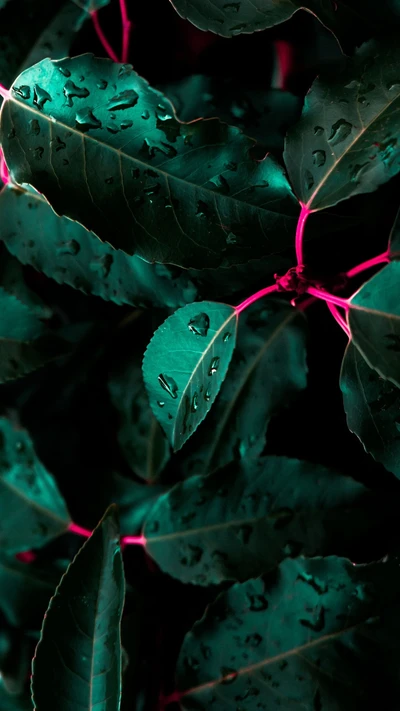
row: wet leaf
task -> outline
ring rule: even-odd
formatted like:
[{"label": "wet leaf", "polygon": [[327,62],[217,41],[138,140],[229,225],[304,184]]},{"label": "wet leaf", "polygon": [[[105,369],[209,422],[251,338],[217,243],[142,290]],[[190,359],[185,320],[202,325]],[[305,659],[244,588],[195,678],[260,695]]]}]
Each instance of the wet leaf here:
[{"label": "wet leaf", "polygon": [[357,51],[355,58],[347,62],[341,72],[335,67],[335,74],[315,81],[306,97],[301,120],[290,130],[286,140],[285,161],[293,187],[299,199],[311,210],[321,210],[357,194],[373,192],[381,185],[397,174],[400,168],[400,144],[398,138],[400,127],[399,111],[400,101],[400,81],[398,69],[400,61],[400,52],[397,44],[385,39],[384,43],[370,42]]},{"label": "wet leaf", "polygon": [[[322,466],[283,457],[269,456],[253,461],[247,459],[239,463],[234,463],[206,477],[195,476],[175,486],[170,492],[159,498],[146,521],[144,532],[147,541],[146,550],[164,571],[183,582],[204,585],[217,584],[226,580],[244,580],[272,569],[285,557],[302,554],[315,555],[347,550],[353,536],[364,534],[370,525],[370,510],[367,506],[368,494],[364,486]],[[350,522],[351,534],[346,529],[345,518]]]},{"label": "wet leaf", "polygon": [[0,608],[8,623],[13,627],[33,629],[40,628],[43,617],[51,596],[54,592],[59,580],[61,573],[57,574],[56,570],[50,566],[45,568],[32,563],[28,564],[20,562],[13,556],[0,553]]},{"label": "wet leaf", "polygon": [[33,660],[32,693],[36,711],[70,711],[72,707],[78,707],[84,711],[92,711],[95,707],[104,711],[118,711],[120,705],[121,683],[121,620],[125,591],[124,576],[116,511],[116,507],[111,507],[91,536],[83,546],[63,577],[50,604],[45,617],[40,641]]},{"label": "wet leaf", "polygon": [[61,284],[67,284],[87,294],[92,294],[119,304],[127,304],[145,307],[154,306],[175,308],[196,299],[197,293],[196,285],[184,274],[173,275],[166,265],[152,265],[137,257],[127,255],[123,252],[114,250],[80,225],[67,218],[58,217],[39,193],[20,189],[9,185],[0,194],[0,208],[3,219],[0,223],[0,238],[15,257],[24,264],[28,264]]},{"label": "wet leaf", "polygon": [[144,385],[140,360],[130,354],[128,358],[121,359],[116,365],[111,375],[108,385],[111,401],[119,413],[120,421],[118,440],[125,459],[135,474],[150,483],[158,479],[170,457],[170,447],[163,431],[152,411]]},{"label": "wet leaf", "polygon": [[206,416],[212,405],[219,391],[228,369],[236,343],[237,315],[234,307],[217,303],[204,301],[185,306],[174,313],[158,328],[148,346],[143,359],[143,376],[151,407],[155,416],[163,428],[174,450],[179,450]]},{"label": "wet leaf", "polygon": [[343,361],[340,382],[348,427],[360,440],[364,447],[376,460],[384,465],[387,469],[400,478],[400,391],[396,386],[380,377],[376,371],[370,368],[358,349],[349,342]]},{"label": "wet leaf", "polygon": [[400,262],[393,261],[382,269],[361,287],[351,298],[348,318],[354,345],[358,348],[370,367],[374,368],[381,376],[400,386]]},{"label": "wet leaf", "polygon": [[285,302],[269,299],[263,305],[259,303],[249,308],[240,316],[237,343],[227,375],[212,410],[193,438],[185,465],[186,474],[206,474],[236,458],[258,457],[265,447],[268,424],[275,412],[289,404],[295,393],[305,388],[307,383],[306,346],[306,323],[303,315]]},{"label": "wet leaf", "polygon": [[64,501],[53,478],[46,470],[36,455],[31,439],[25,430],[15,429],[8,420],[0,417],[0,547],[3,552],[15,553],[42,546],[66,530],[71,521]]},{"label": "wet leaf", "polygon": [[269,156],[260,162],[252,159],[248,153],[255,143],[238,130],[215,119],[186,124],[177,121],[171,103],[159,92],[154,90],[127,65],[120,65],[88,55],[54,62],[45,60],[25,71],[14,82],[11,99],[5,102],[1,114],[1,143],[13,183],[29,183],[46,196],[57,213],[75,219],[114,247],[149,260],[194,268],[228,266],[241,263],[283,250],[291,244],[298,210],[297,204],[282,169]]},{"label": "wet leaf", "polygon": [[398,608],[400,577],[398,561],[394,560],[355,567],[348,559],[330,557],[310,559],[285,560],[276,572],[232,587],[220,595],[186,636],[178,659],[177,682],[180,705],[185,711],[226,710],[229,706],[247,709],[304,707],[345,711],[357,711],[367,707],[379,708],[382,698],[382,687],[389,706],[395,706],[400,684],[396,671],[399,654],[398,635],[400,624]]}]

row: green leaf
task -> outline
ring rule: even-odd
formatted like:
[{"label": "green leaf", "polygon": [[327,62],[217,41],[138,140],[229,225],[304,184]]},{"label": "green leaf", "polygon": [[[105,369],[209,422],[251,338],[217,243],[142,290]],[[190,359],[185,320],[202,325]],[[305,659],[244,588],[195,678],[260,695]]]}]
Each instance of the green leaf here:
[{"label": "green leaf", "polygon": [[400,390],[390,382],[379,377],[378,373],[369,367],[359,351],[353,344],[349,343],[343,360],[340,381],[348,427],[359,438],[365,449],[369,453],[388,470],[400,478]]},{"label": "green leaf", "polygon": [[125,586],[116,507],[112,506],[74,559],[59,585],[46,613],[41,636],[33,662],[32,695],[36,711],[69,711],[80,708],[84,711],[118,711],[120,706],[121,684],[121,619],[124,601]]},{"label": "green leaf", "polygon": [[186,472],[192,474],[206,474],[238,457],[256,457],[262,453],[266,442],[266,432],[270,419],[276,411],[289,404],[295,393],[305,388],[307,384],[306,341],[306,323],[303,315],[284,301],[269,299],[261,307],[259,302],[245,311],[240,318],[237,343],[227,375],[216,401],[207,419],[200,427],[193,440],[185,464]]},{"label": "green leaf", "polygon": [[341,72],[335,67],[335,74],[315,81],[306,97],[302,118],[290,131],[286,140],[285,161],[294,190],[299,199],[311,210],[321,210],[357,194],[372,192],[399,172],[400,166],[400,145],[398,138],[400,127],[399,111],[400,101],[400,84],[398,70],[400,55],[398,44],[385,39],[385,43],[370,42],[357,51],[355,58],[347,62]]},{"label": "green leaf", "polygon": [[4,102],[1,114],[1,143],[13,183],[30,183],[47,198],[56,212],[78,221],[112,246],[148,260],[195,268],[229,266],[281,251],[292,244],[298,206],[282,169],[269,157],[257,162],[248,153],[255,143],[238,130],[215,119],[182,124],[175,118],[172,104],[159,92],[154,90],[128,66],[84,55],[55,62],[45,60],[25,71],[14,82],[10,100]]},{"label": "green leaf", "polygon": [[360,288],[351,298],[348,319],[354,345],[358,348],[370,367],[374,368],[383,377],[400,386],[400,262],[394,261],[383,268]]},{"label": "green leaf", "polygon": [[[5,247],[0,247],[0,284],[4,290],[15,297],[19,301],[26,305],[35,316],[40,319],[50,319],[53,314],[51,308],[45,305],[41,298],[34,292],[30,289],[25,280],[24,272],[20,262],[12,256]],[[7,217],[5,213],[2,209],[2,203],[1,199],[3,192],[0,192],[0,209],[3,219],[0,225],[0,236],[3,225],[7,221]]]},{"label": "green leaf", "polygon": [[380,708],[384,688],[386,708],[396,708],[399,689],[397,666],[398,655],[400,570],[396,560],[355,567],[347,558],[285,560],[277,572],[232,587],[207,608],[204,616],[185,637],[177,665],[177,680],[181,709],[226,711],[230,706],[247,710],[282,708],[327,709],[334,711],[359,711],[366,708]]},{"label": "green leaf", "polygon": [[284,139],[287,129],[300,117],[301,107],[299,97],[277,89],[261,90],[249,89],[239,84],[237,78],[229,79],[199,75],[192,75],[178,82],[161,87],[174,106],[179,119],[186,122],[194,120],[199,117],[208,118],[217,117],[229,124],[240,127],[249,137],[256,139],[265,151],[282,152]]},{"label": "green leaf", "polygon": [[15,257],[24,264],[29,264],[61,284],[67,284],[87,294],[92,294],[119,304],[129,304],[144,307],[152,306],[176,308],[194,300],[197,295],[197,289],[185,273],[174,275],[165,265],[152,265],[137,257],[127,255],[123,252],[114,250],[80,225],[66,218],[59,218],[40,194],[35,191],[22,190],[10,184],[0,192],[0,210],[3,217],[0,223],[0,238]]},{"label": "green leaf", "polygon": [[396,215],[396,217],[390,234],[388,248],[389,255],[391,259],[400,259],[400,208]]},{"label": "green leaf", "polygon": [[2,711],[33,711],[33,707],[32,702],[28,694],[22,696],[10,694],[6,691],[4,680],[0,679],[0,704]]},{"label": "green leaf", "polygon": [[46,470],[36,455],[31,439],[26,431],[14,429],[8,420],[0,417],[0,549],[4,552],[15,553],[42,546],[66,530],[71,521],[64,501],[53,478]]},{"label": "green leaf", "polygon": [[111,500],[117,504],[118,508],[120,521],[121,535],[135,535],[140,532],[151,510],[161,495],[165,493],[168,489],[164,486],[154,484],[150,486],[143,483],[139,483],[114,473],[113,482],[113,487]]},{"label": "green leaf", "polygon": [[135,474],[150,483],[154,482],[159,476],[170,458],[170,447],[162,429],[151,409],[143,381],[140,361],[129,353],[129,357],[119,361],[111,374],[108,384],[111,400],[120,417],[120,426],[118,434],[118,440],[125,459]]},{"label": "green leaf", "polygon": [[53,594],[60,577],[54,569],[48,568],[44,569],[33,563],[28,564],[20,562],[13,556],[0,553],[0,608],[8,623],[14,627],[35,629],[40,626],[50,598]]},{"label": "green leaf", "polygon": [[164,571],[183,582],[202,585],[217,584],[226,580],[244,580],[274,568],[287,555],[315,555],[347,550],[353,536],[366,533],[370,524],[370,510],[366,510],[368,495],[363,485],[323,467],[294,459],[269,456],[254,461],[246,460],[219,470],[205,478],[197,476],[180,483],[159,499],[146,521],[144,529],[147,551]]},{"label": "green leaf", "polygon": [[110,0],[73,0],[74,3],[83,9],[88,13],[92,12],[97,11],[106,6],[110,3]]},{"label": "green leaf", "polygon": [[185,306],[174,313],[158,328],[148,346],[143,359],[143,377],[153,412],[163,428],[174,450],[178,450],[197,428],[209,411],[219,391],[228,369],[235,346],[238,318],[234,307],[223,304],[205,301]]}]

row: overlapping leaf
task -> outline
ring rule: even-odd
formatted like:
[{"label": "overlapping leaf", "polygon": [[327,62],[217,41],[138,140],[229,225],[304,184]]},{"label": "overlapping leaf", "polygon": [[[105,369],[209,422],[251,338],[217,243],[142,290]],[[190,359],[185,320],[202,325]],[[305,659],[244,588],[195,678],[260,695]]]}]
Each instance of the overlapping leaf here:
[{"label": "overlapping leaf", "polygon": [[114,250],[80,225],[66,218],[59,218],[40,194],[35,191],[28,191],[9,185],[0,192],[0,210],[3,217],[0,223],[0,238],[6,245],[8,250],[24,264],[28,264],[60,283],[67,284],[88,294],[93,294],[120,304],[128,304],[145,307],[154,306],[175,308],[196,299],[197,291],[192,281],[184,274],[172,275],[167,266],[150,264],[139,258]]},{"label": "overlapping leaf", "polygon": [[181,448],[205,417],[210,409],[219,391],[226,374],[235,347],[238,317],[234,307],[217,303],[204,301],[185,306],[174,313],[158,328],[148,346],[143,359],[143,376],[152,410],[166,433],[175,451]]},{"label": "overlapping leaf", "polygon": [[318,465],[287,458],[270,456],[227,466],[204,478],[197,476],[175,486],[171,491],[160,498],[150,513],[145,524],[146,549],[164,571],[186,583],[205,585],[219,583],[226,580],[245,580],[273,568],[287,555],[315,555],[348,550],[350,540],[345,521],[347,518],[354,537],[366,532],[370,524],[367,492],[361,484]]},{"label": "overlapping leaf", "polygon": [[178,661],[177,672],[178,698],[184,711],[225,711],[230,706],[252,711],[262,708],[307,708],[352,711],[380,707],[384,692],[386,708],[395,708],[400,687],[397,671],[400,649],[399,643],[400,615],[398,601],[400,589],[400,569],[397,560],[356,567],[348,559],[329,557],[310,559],[284,560],[277,572],[234,586],[219,596],[185,638]]},{"label": "overlapping leaf", "polygon": [[36,40],[29,53],[20,67],[20,71],[25,69],[48,57],[55,59],[59,59],[69,55],[74,38],[81,28],[84,21],[88,16],[87,12],[78,7],[79,3],[72,0],[67,0],[48,25]]},{"label": "overlapping leaf", "polygon": [[176,120],[171,103],[159,92],[154,90],[128,66],[85,55],[56,62],[45,60],[22,73],[14,83],[10,99],[4,103],[1,115],[1,140],[7,164],[14,183],[29,183],[46,196],[56,212],[76,220],[113,246],[149,260],[199,268],[237,264],[283,250],[292,243],[297,205],[282,169],[269,157],[257,162],[248,155],[254,143],[238,130],[215,119],[183,124]]},{"label": "overlapping leaf", "polygon": [[32,703],[29,694],[19,695],[9,694],[5,687],[4,681],[0,678],[0,702],[2,711],[32,711]]},{"label": "overlapping leaf", "polygon": [[40,628],[44,613],[59,581],[61,573],[57,574],[56,569],[49,567],[45,568],[32,564],[21,563],[13,556],[2,553],[0,557],[0,608],[8,623],[14,627],[31,629]]},{"label": "overlapping leaf", "polygon": [[118,711],[120,706],[121,684],[121,632],[120,628],[125,590],[123,567],[115,506],[111,507],[90,538],[83,546],[63,577],[49,606],[43,625],[41,637],[33,662],[32,691],[36,711],[69,711],[73,708],[79,708],[85,711]]},{"label": "overlapping leaf", "polygon": [[350,300],[349,321],[353,342],[371,367],[378,371],[381,376],[400,386],[400,262],[393,261],[382,269],[361,287]]},{"label": "overlapping leaf", "polygon": [[255,457],[262,453],[266,440],[266,431],[271,417],[279,409],[288,405],[295,393],[305,388],[307,383],[306,346],[306,323],[302,314],[283,301],[269,299],[262,306],[258,303],[245,311],[240,318],[237,343],[227,375],[217,399],[209,415],[191,441],[190,451],[185,462],[185,472],[192,474],[206,474],[238,457]]},{"label": "overlapping leaf", "polygon": [[290,130],[286,140],[285,161],[293,187],[299,199],[311,210],[322,210],[356,194],[372,192],[400,171],[400,145],[398,138],[400,127],[399,109],[400,103],[400,83],[398,70],[400,55],[397,41],[386,40],[380,43],[371,42],[363,46],[341,71],[335,70],[335,76],[320,77],[315,81],[306,97],[301,120]]},{"label": "overlapping leaf", "polygon": [[67,529],[70,519],[65,503],[52,476],[48,473],[36,455],[31,439],[26,431],[14,429],[8,420],[0,418],[0,547],[3,552],[15,553],[43,545]]},{"label": "overlapping leaf", "polygon": [[150,485],[133,481],[119,475],[114,475],[113,480],[113,486],[111,500],[117,504],[118,508],[120,521],[121,535],[134,535],[139,533],[152,508],[153,508],[159,497],[169,489],[165,486],[154,484]]}]

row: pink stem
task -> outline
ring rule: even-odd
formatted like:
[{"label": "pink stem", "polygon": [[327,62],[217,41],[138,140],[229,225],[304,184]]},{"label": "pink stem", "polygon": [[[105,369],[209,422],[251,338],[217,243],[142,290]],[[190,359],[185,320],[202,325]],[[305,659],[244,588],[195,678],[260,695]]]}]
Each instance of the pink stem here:
[{"label": "pink stem", "polygon": [[268,294],[278,291],[278,286],[275,284],[268,287],[262,289],[255,293],[249,297],[236,307],[235,311],[237,316],[238,315],[249,306],[256,301]]},{"label": "pink stem", "polygon": [[10,182],[8,169],[2,152],[0,148],[0,178],[2,182],[6,185]]},{"label": "pink stem", "polygon": [[300,202],[301,208],[300,214],[299,216],[296,230],[295,241],[296,257],[298,265],[303,265],[304,261],[303,248],[303,241],[305,225],[308,215],[312,212],[307,206]]},{"label": "pink stem", "polygon": [[21,562],[27,564],[34,562],[36,558],[36,554],[33,552],[28,550],[28,551],[23,552],[16,554],[16,558]]},{"label": "pink stem", "polygon": [[307,293],[316,297],[323,300],[328,303],[334,304],[343,308],[347,312],[349,308],[349,303],[348,299],[344,299],[319,289],[312,287],[307,288]]},{"label": "pink stem", "polygon": [[[146,538],[142,535],[139,536],[125,536],[121,537],[121,542],[122,546],[129,545],[137,545],[146,546]],[[92,531],[84,528],[74,523],[70,523],[68,527],[68,531],[86,538],[88,538],[92,535]]]},{"label": "pink stem", "polygon": [[388,250],[385,251],[385,252],[358,265],[346,272],[347,277],[351,278],[366,270],[371,268],[379,264],[390,261]]},{"label": "pink stem", "polygon": [[68,527],[68,531],[75,534],[88,538],[92,535],[92,531],[91,531],[80,526],[74,523],[70,523]]},{"label": "pink stem", "polygon": [[331,313],[344,332],[345,332],[349,339],[351,338],[350,330],[348,326],[346,321],[340,313],[335,305],[329,302],[326,302],[329,309]]},{"label": "pink stem", "polygon": [[122,23],[122,62],[124,63],[128,61],[129,51],[129,46],[131,27],[131,23],[128,17],[127,9],[126,4],[126,0],[120,0],[120,7]]},{"label": "pink stem", "polygon": [[108,55],[113,61],[118,63],[118,58],[104,34],[101,28],[98,17],[98,12],[93,10],[90,14],[95,30],[100,41],[105,50]]},{"label": "pink stem", "polygon": [[10,99],[11,97],[10,91],[6,89],[3,85],[0,84],[0,96],[1,96],[6,100]]},{"label": "pink stem", "polygon": [[276,66],[272,83],[273,88],[285,90],[287,86],[287,81],[292,65],[292,56],[293,54],[291,45],[287,42],[283,40],[276,40],[274,43],[276,58],[275,62]]}]

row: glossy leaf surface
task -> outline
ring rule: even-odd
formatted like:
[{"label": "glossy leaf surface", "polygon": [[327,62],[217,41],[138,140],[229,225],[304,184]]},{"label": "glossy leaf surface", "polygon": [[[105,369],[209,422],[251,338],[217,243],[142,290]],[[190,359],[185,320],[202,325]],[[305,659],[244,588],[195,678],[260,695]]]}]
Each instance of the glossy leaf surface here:
[{"label": "glossy leaf surface", "polygon": [[10,185],[0,192],[0,208],[3,219],[0,224],[0,239],[6,244],[7,248],[21,263],[30,265],[61,284],[67,284],[88,294],[92,294],[119,304],[127,304],[146,307],[154,306],[175,308],[196,299],[197,291],[192,281],[185,274],[173,276],[166,265],[150,265],[139,257],[127,255],[123,252],[114,250],[73,220],[58,217],[39,193],[20,189]]},{"label": "glossy leaf surface", "polygon": [[8,420],[0,418],[0,547],[3,552],[16,553],[34,547],[40,547],[66,530],[71,521],[64,501],[53,478],[46,470],[36,455],[31,439],[26,431],[14,429]]},{"label": "glossy leaf surface", "polygon": [[366,44],[357,52],[354,60],[349,60],[341,72],[335,67],[335,74],[315,80],[306,98],[301,120],[290,130],[286,140],[285,161],[292,184],[298,198],[312,210],[321,210],[357,194],[372,192],[399,172],[400,166],[400,145],[398,141],[400,126],[399,112],[400,100],[400,85],[398,73],[400,54],[397,42],[386,41],[381,43],[371,42]]},{"label": "glossy leaf surface", "polygon": [[286,559],[275,573],[234,586],[219,596],[185,638],[178,661],[177,678],[181,709],[201,711],[211,708],[222,711],[239,703],[247,711],[279,707],[285,709],[299,707],[348,711],[359,711],[369,705],[379,707],[383,687],[390,707],[394,703],[400,686],[392,662],[399,656],[398,632],[400,624],[397,599],[399,594],[400,578],[398,562],[394,560],[363,566],[354,566],[346,558]]},{"label": "glossy leaf surface", "polygon": [[387,265],[362,286],[350,300],[349,323],[354,344],[359,350],[369,365],[373,368],[383,377],[400,386],[400,262],[394,261]]},{"label": "glossy leaf surface", "polygon": [[121,682],[121,632],[120,627],[125,591],[124,575],[115,507],[110,507],[105,516],[73,561],[51,600],[43,625],[41,637],[33,662],[32,693],[36,711],[58,710],[65,711],[77,708],[87,711],[118,711],[120,706]]},{"label": "glossy leaf surface", "polygon": [[[318,465],[287,458],[270,456],[227,466],[204,478],[197,476],[175,486],[171,491],[160,498],[147,519],[144,534],[147,540],[146,549],[164,571],[184,582],[203,585],[216,584],[226,580],[244,580],[274,568],[284,557],[297,554],[312,555],[332,552],[346,546],[345,519],[351,520],[355,536],[357,529],[357,510],[366,494],[365,488],[357,482]],[[363,527],[369,523],[367,515]]]},{"label": "glossy leaf surface", "polygon": [[347,348],[342,365],[340,384],[343,395],[344,408],[347,416],[347,424],[349,428],[360,440],[364,447],[377,461],[382,463],[387,469],[400,478],[400,391],[395,385],[379,376],[375,370],[371,369],[357,348],[350,343]]},{"label": "glossy leaf surface", "polygon": [[238,130],[215,119],[185,125],[177,121],[171,104],[161,93],[154,90],[127,65],[120,65],[88,55],[55,62],[45,60],[23,72],[13,84],[12,98],[4,103],[1,116],[1,142],[12,179],[15,183],[30,183],[47,198],[57,213],[75,219],[114,247],[149,260],[196,268],[228,266],[273,253],[291,244],[297,205],[283,171],[270,157],[257,162],[248,155],[254,143]]},{"label": "glossy leaf surface", "polygon": [[269,299],[249,308],[240,316],[237,343],[227,375],[211,412],[194,436],[185,469],[187,474],[207,474],[217,468],[237,458],[256,457],[262,453],[266,442],[266,432],[270,419],[276,411],[288,405],[295,394],[306,387],[307,381],[306,346],[306,323],[303,315],[285,302]]},{"label": "glossy leaf surface", "polygon": [[166,433],[175,451],[179,449],[195,430],[205,417],[210,409],[219,391],[228,369],[236,342],[237,318],[235,308],[227,305],[204,301],[188,305],[178,310],[158,328],[148,346],[143,359],[143,376],[152,410]]}]

